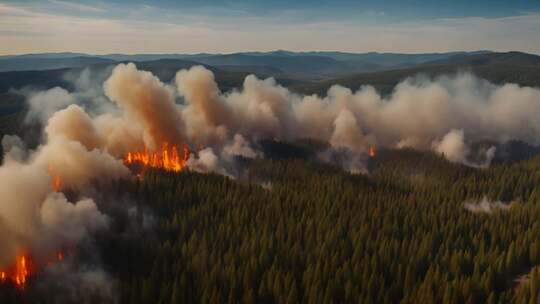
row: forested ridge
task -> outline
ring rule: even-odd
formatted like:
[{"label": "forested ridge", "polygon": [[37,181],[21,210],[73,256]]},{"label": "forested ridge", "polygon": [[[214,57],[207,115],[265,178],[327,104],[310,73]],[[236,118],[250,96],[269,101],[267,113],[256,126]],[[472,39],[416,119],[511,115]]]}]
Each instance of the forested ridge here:
[{"label": "forested ridge", "polygon": [[[107,263],[119,277],[122,302],[129,303],[299,303],[536,303],[540,300],[538,271],[533,271],[528,283],[518,285],[514,280],[540,264],[539,192],[535,190],[540,181],[540,158],[509,165],[495,166],[487,170],[475,169],[451,163],[434,154],[410,150],[382,151],[371,163],[371,175],[352,175],[336,168],[300,159],[258,160],[249,165],[249,178],[243,180],[186,172],[174,174],[155,171],[147,172],[142,180],[120,186],[119,193],[132,192],[141,204],[149,205],[157,219],[155,238],[147,243],[137,239],[111,239],[103,251]],[[484,196],[494,200],[516,201],[509,210],[495,210],[491,213],[472,213],[463,207],[463,202],[480,200]]]},{"label": "forested ridge", "polygon": [[[125,211],[117,211],[111,233],[99,236],[97,242],[104,267],[113,278],[120,303],[538,303],[540,299],[540,192],[536,190],[540,181],[540,156],[524,161],[478,169],[451,163],[435,153],[404,149],[379,151],[376,157],[369,160],[370,174],[364,175],[347,173],[339,168],[312,160],[297,158],[259,159],[246,162],[246,175],[239,179],[187,171],[172,173],[147,169],[140,177],[109,185],[112,196],[136,203],[138,229],[131,228]],[[472,212],[464,208],[464,202],[479,202],[483,198],[512,203],[510,209],[494,209],[489,212]]]}]

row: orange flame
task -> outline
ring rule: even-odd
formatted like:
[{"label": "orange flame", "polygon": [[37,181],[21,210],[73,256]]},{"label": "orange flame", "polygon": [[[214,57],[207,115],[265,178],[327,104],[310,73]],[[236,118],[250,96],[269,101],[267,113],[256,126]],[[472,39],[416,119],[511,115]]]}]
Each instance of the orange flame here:
[{"label": "orange flame", "polygon": [[21,254],[16,257],[14,265],[5,270],[0,271],[0,279],[2,283],[4,283],[9,280],[9,281],[13,282],[16,286],[23,289],[27,281],[28,276],[30,275],[30,271],[32,262],[28,256],[24,254]]},{"label": "orange flame", "polygon": [[370,145],[368,152],[369,157],[371,157],[372,158],[376,156],[376,152],[375,147],[371,146]]},{"label": "orange flame", "polygon": [[146,167],[158,168],[170,171],[178,172],[185,168],[189,155],[189,151],[186,145],[183,146],[183,155],[179,154],[177,147],[173,145],[169,146],[166,142],[159,151],[149,152],[146,146],[143,151],[132,152],[128,152],[124,159],[125,165],[140,164]]},{"label": "orange flame", "polygon": [[52,179],[51,184],[51,186],[55,192],[59,192],[61,190],[62,184],[60,176],[55,173],[53,167],[51,166],[48,167],[48,172]]},{"label": "orange flame", "polygon": [[56,193],[57,192],[60,191],[62,185],[61,184],[61,180],[59,176],[54,176],[53,179],[52,183],[52,187]]},{"label": "orange flame", "polygon": [[[37,264],[33,261],[29,255],[25,254],[19,254],[15,259],[14,264],[9,267],[5,269],[0,270],[0,283],[12,282],[15,286],[21,289],[24,289],[29,277],[35,273],[38,269]],[[48,262],[48,266],[55,262],[60,262],[64,260],[64,253],[60,251],[61,252],[56,253],[56,260]]]}]

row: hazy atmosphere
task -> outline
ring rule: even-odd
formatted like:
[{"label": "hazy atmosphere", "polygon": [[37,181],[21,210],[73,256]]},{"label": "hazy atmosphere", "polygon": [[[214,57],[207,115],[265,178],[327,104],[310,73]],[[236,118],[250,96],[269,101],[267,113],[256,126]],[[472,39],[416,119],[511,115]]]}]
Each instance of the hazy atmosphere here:
[{"label": "hazy atmosphere", "polygon": [[388,303],[411,304],[436,303],[540,303],[540,3],[536,1],[281,1],[214,0],[202,1],[0,1],[0,303],[32,304],[261,303]]}]

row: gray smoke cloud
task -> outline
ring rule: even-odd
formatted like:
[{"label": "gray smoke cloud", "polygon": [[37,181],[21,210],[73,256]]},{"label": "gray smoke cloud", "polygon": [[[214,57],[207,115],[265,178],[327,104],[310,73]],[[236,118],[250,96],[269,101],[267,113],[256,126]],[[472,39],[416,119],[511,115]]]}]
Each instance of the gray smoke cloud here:
[{"label": "gray smoke cloud", "polygon": [[81,71],[68,71],[63,75],[63,79],[67,84],[73,88],[73,92],[61,87],[56,87],[42,91],[37,91],[31,88],[26,88],[15,92],[25,96],[28,109],[25,119],[26,123],[32,123],[36,122],[44,125],[55,112],[73,104],[77,104],[87,109],[91,114],[96,115],[117,111],[112,102],[105,96],[103,89],[103,83],[111,74],[113,66],[101,68],[86,68]]},{"label": "gray smoke cloud", "polygon": [[240,156],[246,158],[255,158],[263,156],[261,153],[252,148],[250,144],[243,136],[239,134],[235,134],[232,141],[229,144],[225,145],[221,153],[223,158],[227,160],[231,160],[235,157]]},{"label": "gray smoke cloud", "polygon": [[26,119],[28,121],[32,121],[36,120],[40,122],[45,122],[57,111],[71,104],[76,103],[76,97],[63,88],[55,87],[45,91],[33,92],[27,93],[27,101],[29,108]]},{"label": "gray smoke cloud", "polygon": [[19,136],[13,135],[4,135],[1,141],[2,149],[4,152],[4,162],[21,162],[27,158],[27,149],[25,144]]},{"label": "gray smoke cloud", "polygon": [[113,279],[105,272],[101,269],[94,266],[82,264],[71,257],[67,257],[62,263],[56,263],[49,266],[41,273],[42,279],[38,282],[37,289],[37,295],[42,294],[46,295],[48,299],[55,303],[108,303],[119,303],[118,293],[116,291],[117,287]]}]

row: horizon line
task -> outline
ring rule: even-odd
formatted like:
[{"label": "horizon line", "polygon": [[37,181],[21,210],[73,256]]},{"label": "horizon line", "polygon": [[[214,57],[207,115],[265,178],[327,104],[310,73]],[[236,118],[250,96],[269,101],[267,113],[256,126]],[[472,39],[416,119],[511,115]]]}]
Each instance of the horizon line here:
[{"label": "horizon line", "polygon": [[93,53],[73,51],[29,52],[0,54],[0,57],[37,55],[70,54],[92,56],[102,56],[125,55],[129,56],[146,55],[186,55],[190,56],[201,55],[230,55],[250,53],[271,53],[284,52],[300,54],[303,53],[332,53],[355,54],[359,55],[364,54],[392,54],[413,55],[436,54],[461,53],[510,53],[514,52],[535,55],[540,55],[540,53],[536,53],[518,50],[511,50],[499,51],[487,49],[469,50],[456,50],[425,52],[396,52],[378,51],[358,52],[338,50],[297,50],[295,51],[283,49],[274,49],[276,50],[260,51],[249,50],[230,52],[188,52],[184,53],[180,52],[146,53],[123,53],[119,52],[105,53]]}]

